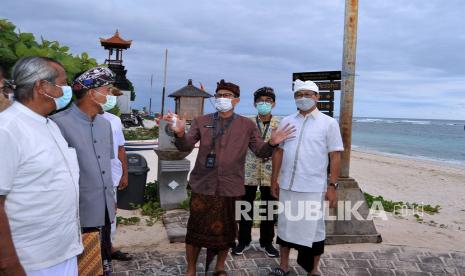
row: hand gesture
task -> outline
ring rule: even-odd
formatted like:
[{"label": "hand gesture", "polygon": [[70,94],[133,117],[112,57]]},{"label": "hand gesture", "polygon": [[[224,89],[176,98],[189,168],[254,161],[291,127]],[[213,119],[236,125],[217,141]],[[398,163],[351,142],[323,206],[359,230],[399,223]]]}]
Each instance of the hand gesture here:
[{"label": "hand gesture", "polygon": [[280,144],[286,139],[296,137],[291,135],[295,134],[293,133],[296,131],[294,126],[289,126],[291,125],[287,124],[281,129],[276,128],[272,129],[272,131],[270,140],[270,144],[273,146]]},{"label": "hand gesture", "polygon": [[[171,112],[169,110],[167,114],[163,116],[163,120],[168,121],[166,122],[170,123],[170,129],[174,132],[175,132],[178,137],[180,137],[184,136],[185,132],[185,129],[186,121],[180,117],[176,114]],[[186,117],[186,114],[183,116]]]}]

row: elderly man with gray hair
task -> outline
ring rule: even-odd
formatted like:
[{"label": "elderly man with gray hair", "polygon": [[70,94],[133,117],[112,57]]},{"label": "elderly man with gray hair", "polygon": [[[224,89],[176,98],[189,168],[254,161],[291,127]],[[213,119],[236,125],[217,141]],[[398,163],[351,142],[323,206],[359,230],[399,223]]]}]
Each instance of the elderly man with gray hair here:
[{"label": "elderly man with gray hair", "polygon": [[27,57],[19,60],[15,65],[12,73],[15,102],[7,109],[0,114],[0,201],[0,275],[45,275],[50,276],[77,275],[77,257],[82,251],[78,203],[79,205],[79,169],[75,150],[69,147],[56,124],[47,118],[48,114],[67,105],[71,99],[71,88],[67,86],[65,70],[61,64],[51,58]]}]

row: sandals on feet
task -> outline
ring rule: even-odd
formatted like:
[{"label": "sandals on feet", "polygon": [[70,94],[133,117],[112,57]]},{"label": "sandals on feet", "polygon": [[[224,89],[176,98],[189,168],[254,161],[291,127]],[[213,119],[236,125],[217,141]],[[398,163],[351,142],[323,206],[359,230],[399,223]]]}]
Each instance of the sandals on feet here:
[{"label": "sandals on feet", "polygon": [[216,276],[226,276],[228,275],[226,271],[222,270],[218,270],[220,271],[215,271],[213,275]]}]

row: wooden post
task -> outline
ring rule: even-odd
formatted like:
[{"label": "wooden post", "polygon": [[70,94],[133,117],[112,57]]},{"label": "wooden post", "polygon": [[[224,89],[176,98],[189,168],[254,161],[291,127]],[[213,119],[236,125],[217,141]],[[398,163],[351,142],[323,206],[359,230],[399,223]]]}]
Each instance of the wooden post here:
[{"label": "wooden post", "polygon": [[345,0],[345,17],[344,32],[343,53],[342,76],[342,87],[340,113],[340,125],[341,133],[344,145],[344,152],[342,153],[341,164],[341,171],[340,176],[345,178],[349,177],[352,131],[353,106],[354,96],[355,65],[356,61],[357,24],[358,22],[358,0]]}]

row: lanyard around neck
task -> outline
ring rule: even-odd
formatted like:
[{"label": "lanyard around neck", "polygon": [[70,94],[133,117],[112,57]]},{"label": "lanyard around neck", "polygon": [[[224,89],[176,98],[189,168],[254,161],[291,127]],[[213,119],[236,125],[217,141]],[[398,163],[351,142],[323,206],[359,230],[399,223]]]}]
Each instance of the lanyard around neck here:
[{"label": "lanyard around neck", "polygon": [[262,137],[262,139],[265,139],[270,126],[271,125],[271,121],[272,117],[271,117],[269,122],[265,124],[264,122],[263,125],[265,126],[265,130],[263,132],[261,127],[260,125],[260,121],[258,116],[256,116],[256,123]]},{"label": "lanyard around neck", "polygon": [[219,120],[219,116],[218,112],[217,112],[213,114],[213,118],[212,141],[212,147],[211,152],[213,152],[215,151],[216,141],[220,136],[224,135],[224,134],[236,117],[236,115],[234,112],[233,114],[225,123],[219,131],[217,131],[218,127]]}]

